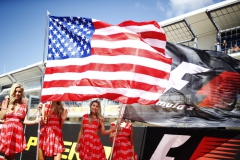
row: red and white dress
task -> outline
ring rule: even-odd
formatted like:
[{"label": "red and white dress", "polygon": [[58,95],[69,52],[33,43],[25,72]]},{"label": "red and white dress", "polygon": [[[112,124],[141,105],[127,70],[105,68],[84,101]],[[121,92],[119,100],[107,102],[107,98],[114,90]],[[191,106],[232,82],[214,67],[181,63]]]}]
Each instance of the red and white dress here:
[{"label": "red and white dress", "polygon": [[24,119],[27,113],[27,105],[22,103],[16,112],[6,113],[6,119],[2,127],[0,134],[0,152],[1,152],[8,156],[8,155],[13,154],[19,153],[26,149],[27,148],[26,143],[26,139],[24,133],[22,121],[24,121]]},{"label": "red and white dress", "polygon": [[[130,135],[132,131],[132,124],[128,123],[128,125],[126,122],[126,125],[121,127],[121,129],[118,133],[116,137],[113,152],[113,160],[132,160],[134,150],[133,152],[133,150],[132,145],[130,139]],[[135,152],[134,154],[134,160],[137,160],[138,158],[137,154]],[[116,123],[114,122],[110,124],[113,126],[116,126]]]},{"label": "red and white dress", "polygon": [[104,149],[101,141],[99,136],[98,135],[98,131],[100,127],[101,126],[99,121],[97,118],[93,119],[92,123],[90,125],[89,120],[89,115],[87,114],[86,113],[83,117],[83,125],[82,123],[84,129],[83,133],[78,143],[80,144],[79,151],[79,158],[82,160],[106,160],[106,157]]},{"label": "red and white dress", "polygon": [[65,151],[63,139],[62,128],[61,123],[61,119],[55,112],[51,112],[50,108],[50,104],[45,104],[45,114],[47,117],[47,124],[43,124],[43,125],[40,130],[39,147],[43,152],[44,156],[46,156],[50,157],[55,156],[59,153],[61,153]]}]

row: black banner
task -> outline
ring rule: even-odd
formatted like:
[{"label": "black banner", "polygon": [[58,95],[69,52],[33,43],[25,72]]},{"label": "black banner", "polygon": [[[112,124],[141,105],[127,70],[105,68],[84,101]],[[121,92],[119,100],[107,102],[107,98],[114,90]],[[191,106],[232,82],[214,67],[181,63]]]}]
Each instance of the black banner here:
[{"label": "black banner", "polygon": [[179,125],[185,127],[238,127],[240,122],[240,61],[220,52],[212,51],[207,51],[180,45],[178,45],[167,43],[166,48],[166,54],[172,58],[173,62],[170,75],[169,85],[163,95],[159,98],[159,102],[154,105],[147,106],[136,104],[126,106],[126,113],[124,117],[132,120],[156,124],[169,127],[178,127]]},{"label": "black banner", "polygon": [[154,127],[148,127],[147,130],[142,160],[162,160],[166,159],[183,160],[204,160],[208,159],[215,160],[226,160],[233,159],[235,160],[240,159],[240,131],[236,130],[212,129],[193,129],[168,128]]}]

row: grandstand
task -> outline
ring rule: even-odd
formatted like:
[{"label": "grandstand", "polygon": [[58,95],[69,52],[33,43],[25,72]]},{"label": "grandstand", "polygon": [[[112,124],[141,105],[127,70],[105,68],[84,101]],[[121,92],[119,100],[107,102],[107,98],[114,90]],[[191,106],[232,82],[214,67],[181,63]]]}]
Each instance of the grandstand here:
[{"label": "grandstand", "polygon": [[[178,44],[182,44],[193,47],[205,50],[215,50],[214,43],[217,39],[219,42],[221,47],[221,51],[223,52],[231,48],[236,44],[240,46],[240,0],[227,0],[195,11],[173,18],[160,22],[159,23],[166,33],[168,41],[174,43]],[[25,88],[25,92],[32,101],[28,102],[32,105],[29,105],[30,109],[30,114],[33,115],[36,111],[37,106],[41,92],[42,77],[44,72],[44,64],[41,60],[40,62],[0,75],[0,99],[10,92],[10,88],[13,83],[18,82],[24,84]],[[65,105],[70,109],[69,116],[73,118],[68,120],[79,121],[81,116],[89,110],[87,102],[66,102]],[[117,114],[118,107],[118,103],[113,101],[106,100],[102,102],[104,107],[103,111],[106,118],[116,118]],[[240,51],[234,53],[229,51],[228,55],[240,60]],[[225,39],[227,43],[226,47],[222,45]]]}]

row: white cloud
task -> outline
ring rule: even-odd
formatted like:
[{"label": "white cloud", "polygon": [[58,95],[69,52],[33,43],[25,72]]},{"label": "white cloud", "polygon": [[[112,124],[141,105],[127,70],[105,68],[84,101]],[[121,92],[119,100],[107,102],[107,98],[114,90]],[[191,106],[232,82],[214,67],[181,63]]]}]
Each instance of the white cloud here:
[{"label": "white cloud", "polygon": [[212,0],[170,0],[168,4],[169,8],[169,9],[166,14],[168,17],[172,17],[182,15],[182,14],[190,12],[213,4],[215,2]]},{"label": "white cloud", "polygon": [[135,5],[135,7],[140,8],[145,10],[149,10],[147,9],[149,8],[143,5],[138,2],[136,2]]},{"label": "white cloud", "polygon": [[164,12],[165,11],[164,4],[160,3],[162,2],[157,2],[157,7],[160,11]]}]

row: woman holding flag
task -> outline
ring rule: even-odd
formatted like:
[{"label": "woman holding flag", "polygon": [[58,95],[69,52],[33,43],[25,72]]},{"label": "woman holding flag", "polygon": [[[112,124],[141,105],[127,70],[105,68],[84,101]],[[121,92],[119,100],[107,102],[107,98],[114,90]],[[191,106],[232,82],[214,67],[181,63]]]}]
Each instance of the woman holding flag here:
[{"label": "woman holding flag", "polygon": [[105,122],[104,118],[101,114],[101,104],[99,100],[96,99],[90,102],[90,114],[87,114],[83,115],[80,130],[77,141],[77,144],[75,150],[77,152],[79,152],[79,156],[81,160],[106,160],[106,157],[104,149],[101,141],[99,136],[98,135],[98,131],[100,131],[102,135],[106,135],[110,133],[116,129],[114,128],[107,130],[105,130],[104,122]]},{"label": "woman holding flag", "polygon": [[109,128],[113,128],[117,126],[117,130],[113,133],[110,133],[110,140],[112,143],[115,136],[115,139],[113,151],[111,155],[113,160],[123,160],[121,159],[128,160],[137,160],[138,158],[138,157],[134,150],[134,146],[133,131],[132,124],[130,123],[126,123],[124,120],[124,118],[121,118],[120,124],[117,124],[117,121],[111,123],[111,127]]},{"label": "woman holding flag", "polygon": [[67,117],[68,112],[66,108],[64,110],[62,102],[58,101],[52,101],[49,103],[47,103],[43,105],[39,104],[38,108],[42,108],[42,117],[40,133],[39,142],[38,155],[38,159],[41,160],[45,160],[46,158],[47,157],[51,157],[55,159],[53,160],[61,160],[62,152],[66,151],[64,145],[63,141],[62,126]]}]

